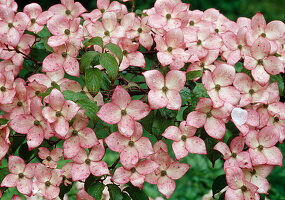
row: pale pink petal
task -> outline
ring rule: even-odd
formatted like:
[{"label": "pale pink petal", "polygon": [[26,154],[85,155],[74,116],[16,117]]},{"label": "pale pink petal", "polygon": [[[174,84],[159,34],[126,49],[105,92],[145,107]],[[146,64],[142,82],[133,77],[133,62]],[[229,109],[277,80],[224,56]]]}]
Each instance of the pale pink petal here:
[{"label": "pale pink petal", "polygon": [[235,189],[235,190],[240,189],[240,187],[244,185],[243,181],[245,177],[241,169],[237,167],[230,167],[225,169],[226,177],[227,182],[230,188]]},{"label": "pale pink petal", "polygon": [[95,176],[109,175],[110,173],[106,162],[104,161],[99,161],[97,162],[91,162],[90,168],[90,172]]},{"label": "pale pink petal", "polygon": [[248,93],[251,88],[252,82],[251,78],[246,74],[244,73],[237,73],[235,77],[235,79],[233,83],[234,87],[236,88],[243,93]]},{"label": "pale pink petal", "polygon": [[[159,109],[164,107],[168,105],[168,100],[165,94],[161,89],[159,90],[155,90],[151,89],[148,94],[148,99],[151,109]],[[181,100],[181,97],[180,98]]]},{"label": "pale pink petal", "polygon": [[63,146],[64,150],[64,154],[65,158],[71,158],[77,155],[80,149],[78,137],[71,137],[67,139],[64,142]]},{"label": "pale pink petal", "polygon": [[264,69],[265,68],[261,65],[257,65],[256,68],[251,71],[252,75],[254,79],[255,80],[261,85],[263,86],[269,82],[270,76]]},{"label": "pale pink petal", "polygon": [[135,128],[135,123],[134,119],[130,116],[128,115],[124,115],[126,116],[122,116],[122,117],[118,124],[118,128],[120,133],[125,136],[128,137],[132,136],[134,132]]},{"label": "pale pink petal", "polygon": [[223,139],[224,135],[225,135],[226,131],[225,123],[221,120],[217,119],[213,117],[209,117],[211,118],[207,118],[206,122],[204,127],[206,132],[208,133],[208,135],[214,138],[219,140]]},{"label": "pale pink petal", "polygon": [[269,73],[273,75],[278,75],[276,74],[283,73],[284,71],[284,66],[280,59],[274,56],[271,56],[263,60],[263,65],[265,70]]},{"label": "pale pink petal", "polygon": [[[121,119],[121,110],[116,104],[112,103],[107,103],[106,105],[105,103],[97,113],[96,115],[103,121],[106,123],[110,124],[114,124],[118,123]],[[111,116],[110,114],[111,112]]]},{"label": "pale pink petal", "polygon": [[112,103],[116,104],[121,109],[126,109],[127,105],[131,102],[131,98],[129,94],[125,89],[120,86],[117,86],[113,94],[112,99]]},{"label": "pale pink petal", "polygon": [[33,116],[29,115],[19,115],[17,116],[9,122],[9,126],[15,131],[19,133],[25,134],[29,132],[29,131],[34,125],[35,118]]},{"label": "pale pink petal", "polygon": [[277,147],[274,146],[270,148],[264,148],[263,151],[262,151],[265,156],[267,160],[267,163],[265,164],[272,165],[278,165],[282,167],[283,165],[283,156],[281,152]]},{"label": "pale pink petal", "polygon": [[184,163],[174,162],[173,162],[167,170],[166,169],[167,175],[168,177],[174,180],[179,179],[184,176],[184,175],[188,170],[190,167],[190,165]]},{"label": "pale pink petal", "polygon": [[252,29],[259,34],[259,33],[263,33],[266,27],[266,22],[263,15],[259,12],[257,14],[252,17],[251,26]]},{"label": "pale pink petal", "polygon": [[42,113],[45,119],[50,123],[52,123],[56,121],[57,119],[56,115],[56,111],[50,107],[44,107],[42,111]]},{"label": "pale pink petal", "polygon": [[112,177],[112,181],[113,181],[118,184],[125,184],[129,182],[130,177],[132,174],[131,172],[127,170],[122,167],[118,167],[120,168],[117,168]]},{"label": "pale pink petal", "polygon": [[66,16],[62,15],[54,15],[47,23],[47,27],[52,34],[55,35],[64,35],[64,31],[67,29],[69,29],[69,21]]},{"label": "pale pink petal", "polygon": [[44,182],[49,181],[52,175],[51,174],[50,169],[48,169],[45,165],[38,163],[36,164],[35,173],[35,177],[37,180],[38,181],[42,183],[46,183]]},{"label": "pale pink petal", "polygon": [[171,71],[167,73],[165,80],[165,85],[167,88],[171,90],[175,90],[179,91],[183,89],[186,81],[186,76],[185,72],[175,70],[171,70]]},{"label": "pale pink petal", "polygon": [[152,173],[153,171],[159,167],[159,166],[160,165],[155,162],[149,159],[148,159],[141,161],[136,167],[136,171],[140,174],[144,175]]},{"label": "pale pink petal", "polygon": [[130,182],[135,186],[141,189],[143,189],[144,182],[145,178],[145,175],[142,175],[138,173],[133,173],[130,178]]},{"label": "pale pink petal", "polygon": [[149,106],[149,105],[146,104],[139,100],[133,100],[128,104],[126,108],[127,114],[131,116],[134,120],[139,120],[147,116],[151,110]]},{"label": "pale pink petal", "polygon": [[236,137],[231,141],[230,148],[232,152],[238,153],[242,152],[242,151],[244,147],[245,142],[245,138],[240,136]]},{"label": "pale pink petal", "polygon": [[181,140],[182,141],[177,142],[173,142],[172,146],[176,159],[179,160],[187,156],[189,152],[188,151],[186,148],[186,146],[185,142]]},{"label": "pale pink petal", "polygon": [[166,92],[167,100],[168,98],[168,103],[166,107],[169,109],[174,110],[179,110],[181,106],[182,102],[181,96],[180,95],[178,91],[176,90],[169,90]]},{"label": "pale pink petal", "polygon": [[261,59],[262,59],[267,56],[270,52],[271,45],[270,44],[268,40],[262,37],[259,37],[253,44],[251,47],[251,51],[252,57],[254,57],[256,60]]},{"label": "pale pink petal", "polygon": [[96,200],[94,198],[87,193],[84,189],[83,187],[77,194],[76,196],[77,200]]},{"label": "pale pink petal", "polygon": [[17,156],[11,156],[13,155],[9,156],[8,165],[9,171],[12,173],[16,174],[23,173],[25,168],[25,163],[23,159]]},{"label": "pale pink petal", "polygon": [[226,160],[230,158],[231,154],[230,147],[229,149],[228,145],[222,142],[218,142],[214,147],[213,149],[218,151],[223,154],[224,159]]},{"label": "pale pink petal", "polygon": [[103,144],[103,140],[101,140],[103,139],[99,140],[99,144],[96,145],[92,147],[91,151],[89,155],[89,159],[92,161],[99,161],[104,157],[105,153],[105,149]]},{"label": "pale pink petal", "polygon": [[73,163],[71,171],[72,176],[72,180],[74,181],[81,180],[85,180],[90,174],[90,172],[89,165],[85,164],[86,163],[80,164]]},{"label": "pale pink petal", "polygon": [[207,154],[205,143],[201,138],[194,136],[193,137],[187,138],[186,143],[186,148],[190,153],[195,154]]},{"label": "pale pink petal", "polygon": [[173,140],[177,142],[179,142],[181,139],[182,134],[179,128],[175,126],[169,126],[164,132],[162,135],[164,137],[168,139]]},{"label": "pale pink petal", "polygon": [[65,119],[67,120],[71,120],[76,115],[80,108],[77,104],[72,101],[68,100],[66,101],[65,101],[62,107],[62,108],[61,112]]},{"label": "pale pink petal", "polygon": [[164,86],[164,78],[160,71],[156,70],[152,70],[144,72],[143,73],[143,74],[145,78],[146,82],[148,86],[151,90],[161,90]]},{"label": "pale pink petal", "polygon": [[132,168],[138,163],[139,159],[139,155],[137,150],[135,149],[137,148],[132,147],[128,147],[122,151],[120,155],[120,159],[121,163],[126,169],[130,169]]},{"label": "pale pink petal", "polygon": [[243,199],[243,194],[241,190],[237,190],[229,188],[228,188],[225,194],[225,198],[228,200],[232,200]]},{"label": "pale pink petal", "polygon": [[[50,36],[48,40],[48,43],[47,44],[51,47],[57,47],[63,45],[67,42],[68,38],[68,36],[66,35],[61,35],[57,36]],[[63,58],[61,55],[60,56]]]},{"label": "pale pink petal", "polygon": [[235,76],[235,68],[233,66],[225,64],[222,64],[213,71],[212,76],[213,80],[215,84],[219,84],[221,86],[227,86],[232,84],[234,80]]},{"label": "pale pink petal", "polygon": [[111,150],[117,152],[122,152],[126,147],[127,149],[128,145],[129,139],[123,136],[118,132],[115,132],[113,133],[106,138],[105,137],[105,142]]},{"label": "pale pink petal", "polygon": [[271,147],[273,146],[278,142],[279,138],[279,134],[276,129],[272,129],[272,127],[266,126],[268,127],[265,127],[259,132],[258,136],[258,140],[260,144],[261,145],[265,147]]},{"label": "pale pink petal", "polygon": [[285,26],[283,22],[279,21],[270,21],[272,22],[268,23],[265,29],[266,38],[270,39],[271,40],[276,40],[280,38],[284,35],[285,31]]},{"label": "pale pink petal", "polygon": [[33,127],[29,130],[29,131],[27,135],[27,142],[29,150],[30,150],[37,147],[43,142],[44,136],[44,132],[42,127],[39,127],[35,126]]},{"label": "pale pink petal", "polygon": [[157,55],[157,57],[162,66],[164,66],[168,65],[173,62],[173,58],[172,54],[171,54],[167,52],[158,52]]},{"label": "pale pink petal", "polygon": [[1,187],[15,187],[17,185],[18,181],[19,177],[18,179],[18,174],[8,174],[3,180],[1,184]]},{"label": "pale pink petal", "polygon": [[79,63],[76,58],[69,56],[65,59],[64,65],[63,63],[63,67],[67,74],[69,74],[69,75],[78,77],[80,76]]},{"label": "pale pink petal", "polygon": [[33,183],[32,179],[24,178],[18,180],[20,181],[17,184],[17,188],[19,192],[25,195],[30,195],[32,192],[32,187]]},{"label": "pale pink petal", "polygon": [[152,146],[152,145],[149,139],[145,137],[141,137],[138,141],[135,142],[135,147],[138,153],[139,158],[142,159],[146,158],[150,155],[154,153]]},{"label": "pale pink petal", "polygon": [[113,31],[116,28],[117,24],[117,18],[115,13],[113,12],[107,12],[103,14],[102,21],[104,28],[109,31]]},{"label": "pale pink petal", "polygon": [[169,176],[162,176],[164,177],[160,177],[157,182],[157,186],[160,193],[164,195],[167,199],[172,195],[174,191],[176,186],[175,181],[169,178],[167,177]]},{"label": "pale pink petal", "polygon": [[58,196],[60,192],[60,188],[53,185],[48,186],[50,187],[46,187],[45,196],[45,197],[49,199],[53,199],[57,197],[58,197]]},{"label": "pale pink petal", "polygon": [[203,127],[206,122],[206,114],[198,111],[192,111],[194,112],[190,112],[187,117],[186,121],[186,125],[188,126],[192,126],[198,128],[199,128]]},{"label": "pale pink petal", "polygon": [[80,131],[79,136],[80,146],[83,148],[90,148],[95,145],[98,144],[98,141],[96,136],[94,132],[91,128],[86,127],[85,129],[84,127],[84,129]]}]

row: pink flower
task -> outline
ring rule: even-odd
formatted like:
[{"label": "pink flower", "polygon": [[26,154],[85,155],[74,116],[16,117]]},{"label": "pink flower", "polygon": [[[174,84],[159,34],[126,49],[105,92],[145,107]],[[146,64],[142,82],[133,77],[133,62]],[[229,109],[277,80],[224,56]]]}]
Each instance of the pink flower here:
[{"label": "pink flower", "polygon": [[73,102],[69,100],[65,101],[63,96],[61,92],[54,88],[51,92],[50,95],[45,98],[45,102],[49,103],[50,107],[46,107],[42,109],[42,113],[45,119],[50,123],[52,123],[54,129],[60,138],[64,139],[67,134],[69,130],[69,120],[70,120],[76,115],[80,108],[78,105]]},{"label": "pink flower", "polygon": [[268,56],[270,53],[271,46],[269,41],[262,37],[260,37],[252,44],[251,49],[251,56],[245,56],[244,65],[244,67],[251,71],[251,73],[255,81],[257,81],[260,85],[264,86],[265,85],[269,82],[270,76],[269,74],[276,75],[280,73],[284,72],[284,67],[281,61],[278,57],[272,56]]},{"label": "pink flower", "polygon": [[223,106],[224,103],[229,103],[233,105],[237,105],[239,103],[240,99],[240,93],[235,87],[231,86],[235,78],[235,69],[233,66],[225,64],[220,64],[217,68],[216,67],[212,73],[208,70],[203,72],[202,80],[203,84],[206,89],[208,94],[213,102],[213,107],[217,108]]},{"label": "pink flower", "polygon": [[249,148],[249,154],[252,161],[253,166],[265,164],[272,165],[277,165],[282,166],[283,164],[283,157],[281,152],[278,148],[274,146],[278,141],[280,136],[276,129],[273,129],[269,126],[262,128],[258,133],[256,130],[251,130],[246,136],[246,143]]},{"label": "pink flower", "polygon": [[1,18],[0,25],[0,36],[4,36],[7,42],[3,42],[14,47],[16,47],[19,42],[22,35],[23,35],[24,31],[26,28],[29,21],[29,20],[28,16],[24,13],[23,12],[19,12],[15,15],[14,16],[14,12],[11,8],[4,6],[0,6],[0,20]]},{"label": "pink flower", "polygon": [[16,93],[16,91],[13,85],[14,81],[14,77],[12,71],[10,71],[6,72],[0,73],[0,104],[5,104],[14,102],[13,101],[13,99]]},{"label": "pink flower", "polygon": [[26,15],[30,18],[30,21],[27,26],[27,30],[35,33],[39,33],[44,27],[44,26],[48,20],[52,17],[53,13],[49,11],[42,12],[42,9],[40,5],[36,3],[31,3],[27,5],[26,5],[23,10]]},{"label": "pink flower", "polygon": [[84,114],[85,110],[80,110],[75,117],[71,127],[70,128],[63,145],[65,158],[71,158],[77,155],[77,154],[80,150],[80,148],[91,148],[98,143],[97,137],[92,129],[87,127],[89,122],[89,118]]},{"label": "pink flower", "polygon": [[1,184],[1,187],[15,187],[17,186],[18,191],[26,195],[31,195],[32,191],[32,187],[33,183],[32,179],[34,175],[35,164],[34,163],[30,163],[26,165],[23,159],[17,156],[14,156],[10,155],[9,158],[8,163],[8,167],[11,174],[8,174],[3,180]]},{"label": "pink flower", "polygon": [[101,161],[101,160],[104,156],[105,152],[105,149],[103,144],[103,140],[99,140],[99,144],[93,146],[88,156],[86,150],[82,149],[79,152],[76,156],[71,159],[74,161],[71,171],[72,179],[73,181],[80,180],[85,180],[90,174],[91,173],[95,176],[109,175],[110,173],[107,165],[105,161]]},{"label": "pink flower", "polygon": [[257,193],[258,187],[246,180],[243,172],[240,168],[236,167],[230,167],[225,169],[227,184],[228,182],[229,187],[226,192],[225,197],[225,199],[229,200],[246,199],[252,199],[256,200],[260,198],[255,198],[255,196]]},{"label": "pink flower", "polygon": [[82,5],[82,4],[78,2],[74,2],[74,0],[61,0],[61,4],[57,4],[50,7],[49,10],[50,11],[55,15],[61,15],[66,17],[69,19],[73,19],[77,17],[83,13],[87,11],[86,10]]},{"label": "pink flower", "polygon": [[[56,47],[68,43],[66,42],[78,44],[76,43],[80,42],[79,43],[83,40],[83,29],[81,25],[80,24],[80,18],[76,18],[73,20],[69,20],[66,16],[60,15],[55,15],[47,21],[47,27],[49,30],[54,36],[49,37],[48,41],[48,45],[52,47]],[[62,26],[58,26],[59,23]]]},{"label": "pink flower", "polygon": [[144,137],[142,137],[142,134],[143,130],[141,125],[137,122],[135,122],[135,130],[133,134],[130,138],[128,138],[122,135],[118,132],[115,132],[110,135],[104,140],[105,142],[111,150],[116,152],[120,152],[120,158],[121,164],[125,167],[123,168],[129,169],[133,168],[138,163],[139,159],[144,159],[148,157],[150,155],[154,153],[151,142],[150,142],[148,138]]},{"label": "pink flower", "polygon": [[42,114],[42,110],[41,108],[42,104],[40,99],[38,98],[34,98],[31,102],[30,106],[31,114],[25,114],[19,115],[14,118],[9,122],[9,126],[15,131],[22,134],[27,134],[27,143],[30,150],[34,148],[39,146],[42,142],[44,138],[48,139],[53,135],[49,124],[44,118]]},{"label": "pink flower", "polygon": [[80,191],[79,190],[76,196],[76,199],[79,200],[96,200],[94,198],[87,193],[84,189],[83,187]]},{"label": "pink flower", "polygon": [[6,125],[1,125],[0,128],[0,163],[3,158],[4,158],[8,151],[11,143],[10,143],[9,139],[10,131],[9,127]]},{"label": "pink flower", "polygon": [[34,184],[35,190],[38,190],[38,192],[48,199],[52,199],[58,197],[60,190],[59,186],[62,182],[62,174],[61,170],[57,169],[53,169],[52,171],[44,165],[39,163],[36,164],[35,173],[35,180]]},{"label": "pink flower", "polygon": [[162,135],[163,136],[168,139],[173,140],[172,146],[176,159],[179,160],[184,157],[187,156],[188,152],[192,153],[193,154],[207,154],[206,149],[205,143],[204,142],[201,138],[194,136],[196,132],[197,129],[195,127],[187,126],[186,125],[186,121],[182,121],[179,126],[179,128],[175,126],[170,126],[166,129]]},{"label": "pink flower", "polygon": [[49,168],[53,169],[56,168],[57,168],[57,161],[58,161],[62,158],[63,154],[63,150],[60,148],[55,148],[50,152],[48,148],[44,147],[41,147],[37,149],[39,150],[38,155],[41,159],[43,159],[42,163]]},{"label": "pink flower", "polygon": [[66,71],[66,73],[72,76],[76,76],[78,77],[80,76],[79,63],[76,58],[77,54],[78,54],[79,48],[71,43],[67,43],[66,45],[63,45],[52,48],[54,49],[54,53],[50,54],[44,59],[42,67],[42,71],[45,72],[53,72],[58,70],[62,68]]},{"label": "pink flower", "polygon": [[150,110],[149,106],[141,101],[139,100],[131,100],[131,97],[127,91],[120,86],[117,86],[113,94],[112,99],[112,103],[108,103],[102,106],[100,110],[97,112],[97,116],[103,121],[106,123],[110,124],[114,124],[118,123],[118,128],[121,134],[122,134],[127,137],[129,137],[134,133],[135,127],[135,121],[139,120],[143,118],[149,114]]},{"label": "pink flower", "polygon": [[240,136],[236,137],[231,141],[230,148],[223,142],[219,142],[212,148],[222,153],[225,160],[224,167],[225,169],[229,167],[236,167],[252,169],[251,160],[247,151],[243,151],[244,146],[245,142],[245,138],[241,137],[243,136]]},{"label": "pink flower", "polygon": [[129,182],[129,181],[135,186],[141,188],[139,189],[143,189],[144,181],[146,175],[151,173],[160,166],[155,162],[149,159],[148,160],[144,160],[138,163],[137,164],[137,165],[130,169],[126,169],[123,167],[121,167],[117,168],[112,177],[112,181],[119,184],[125,184]]},{"label": "pink flower", "polygon": [[186,126],[192,126],[198,128],[200,128],[204,126],[205,130],[208,134],[210,136],[214,138],[219,140],[223,139],[224,136],[226,132],[225,122],[222,120],[228,117],[231,110],[231,106],[227,104],[220,108],[213,108],[213,104],[211,100],[212,99],[204,98],[200,98],[200,99],[195,109],[195,111],[189,113],[186,120]]},{"label": "pink flower", "polygon": [[163,76],[158,70],[150,70],[142,73],[145,76],[146,82],[150,90],[148,94],[148,100],[152,109],[159,109],[165,107],[169,109],[175,110],[179,110],[181,106],[182,102],[181,97],[179,93],[179,91],[183,89],[186,81],[186,77],[185,72],[174,70],[170,70],[172,71],[168,72],[165,78],[165,80]]},{"label": "pink flower", "polygon": [[170,64],[171,68],[172,69],[177,70],[181,69],[188,60],[190,55],[184,51],[185,46],[183,33],[181,29],[171,29],[164,35],[164,39],[162,36],[158,35],[155,36],[156,48],[158,50],[157,57],[162,66],[165,66]]}]

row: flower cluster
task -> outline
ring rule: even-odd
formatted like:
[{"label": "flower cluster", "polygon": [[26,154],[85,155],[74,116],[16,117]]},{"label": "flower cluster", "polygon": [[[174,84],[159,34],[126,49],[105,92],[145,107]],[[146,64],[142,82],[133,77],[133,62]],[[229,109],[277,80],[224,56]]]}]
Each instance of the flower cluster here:
[{"label": "flower cluster", "polygon": [[[0,138],[0,161],[6,156],[10,173],[2,180],[1,187],[17,187],[18,191],[28,197],[41,196],[47,199],[59,199],[61,185],[69,185],[76,181],[87,182],[88,177],[95,176],[100,184],[110,175],[112,183],[123,185],[129,182],[134,186],[143,189],[144,183],[156,184],[160,193],[169,199],[176,188],[175,180],[180,179],[189,169],[191,165],[177,161],[187,156],[189,152],[193,154],[207,154],[208,149],[200,133],[205,130],[206,137],[215,139],[216,145],[212,148],[222,153],[228,187],[225,194],[225,199],[259,199],[259,194],[268,194],[269,184],[266,178],[276,165],[283,166],[283,156],[275,144],[284,142],[285,134],[285,105],[280,99],[278,83],[270,78],[285,72],[285,24],[280,21],[273,21],[267,24],[262,14],[258,13],[251,18],[239,17],[236,22],[230,20],[213,8],[203,11],[189,9],[190,5],[177,0],[156,0],[153,8],[144,11],[140,14],[129,12],[126,6],[116,1],[103,0],[97,1],[97,8],[90,13],[78,2],[64,0],[45,11],[36,3],[27,4],[22,12],[17,12],[17,2],[11,1],[0,1],[0,109],[1,113]],[[160,132],[155,143],[151,141],[142,121],[160,109],[184,111],[186,107],[180,91],[191,88],[188,83],[201,84],[209,97],[200,97],[197,106],[178,124],[171,124]],[[32,159],[25,159],[15,155],[16,151],[12,148],[14,137],[25,137],[28,151],[39,150]],[[91,91],[84,71],[88,69],[95,69],[100,75],[99,92]],[[100,63],[90,64],[87,69],[83,69],[84,55],[89,52],[96,52],[100,57]],[[103,159],[107,148],[120,154],[118,159],[111,167]],[[230,141],[224,141],[227,123],[233,123],[239,131]],[[111,55],[118,68],[110,70],[103,65],[101,59],[103,54]],[[101,78],[111,77],[114,70],[118,70],[115,79],[108,82],[111,86],[101,86]],[[84,188],[78,192],[77,199],[94,199]],[[104,137],[94,132],[99,125],[110,127]],[[146,56],[150,54],[155,54],[156,66],[147,66]],[[173,140],[172,147],[176,160],[170,157],[168,148],[164,140]],[[121,56],[111,49],[104,47],[110,43],[120,48]],[[20,74],[26,67],[28,61],[32,62],[33,70],[25,74]],[[46,53],[42,60],[34,55],[33,51],[39,49]],[[66,162],[60,169],[57,162],[63,158]],[[144,81],[132,81],[135,76],[139,76]],[[127,73],[133,73],[134,77],[122,77]],[[89,42],[100,37],[102,42]],[[94,55],[89,63],[96,60]],[[121,166],[115,167],[120,160]],[[15,195],[13,199],[21,198]],[[90,105],[94,105],[98,112]]]}]

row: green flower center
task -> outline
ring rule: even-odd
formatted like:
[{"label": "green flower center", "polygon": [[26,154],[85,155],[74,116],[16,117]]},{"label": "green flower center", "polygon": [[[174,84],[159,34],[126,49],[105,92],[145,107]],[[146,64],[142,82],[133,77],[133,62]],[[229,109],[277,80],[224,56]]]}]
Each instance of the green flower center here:
[{"label": "green flower center", "polygon": [[52,159],[49,155],[46,159],[47,161],[51,161]]},{"label": "green flower center", "polygon": [[36,120],[34,122],[35,127],[36,126],[40,126],[40,121]]},{"label": "green flower center", "polygon": [[218,84],[215,85],[215,90],[218,91],[221,89],[221,86]]},{"label": "green flower center", "polygon": [[168,13],[166,16],[166,19],[169,20],[171,19],[171,14]]},{"label": "green flower center", "polygon": [[85,160],[85,162],[88,166],[89,165],[91,164],[91,160],[89,158]]},{"label": "green flower center", "polygon": [[167,174],[168,173],[164,170],[162,171],[161,172],[161,176],[166,176]]},{"label": "green flower center", "polygon": [[206,114],[206,118],[208,118],[212,117],[212,114],[209,110]]},{"label": "green flower center", "polygon": [[173,49],[172,47],[168,47],[167,50],[170,54],[171,53]]},{"label": "green flower center", "polygon": [[32,24],[36,23],[36,19],[34,18],[32,18],[31,21]]},{"label": "green flower center", "polygon": [[17,101],[17,106],[19,106],[19,107],[23,106],[23,103],[19,101],[18,103]]},{"label": "green flower center", "polygon": [[61,111],[57,111],[56,113],[56,117],[61,117],[62,115]]},{"label": "green flower center", "polygon": [[250,95],[253,95],[255,93],[254,89],[250,89],[249,92]]},{"label": "green flower center", "polygon": [[201,45],[202,43],[201,39],[200,41],[199,39],[197,42],[197,45]]},{"label": "green flower center", "polygon": [[51,183],[50,181],[46,181],[45,184],[46,187],[48,187],[52,184]]},{"label": "green flower center", "polygon": [[121,110],[121,115],[123,116],[127,115],[127,111],[124,109],[125,110]]},{"label": "green flower center", "polygon": [[79,130],[73,130],[72,133],[73,136],[77,136],[79,132],[77,131]]},{"label": "green flower center", "polygon": [[181,138],[181,140],[185,142],[187,140],[187,136],[186,135],[182,135]]},{"label": "green flower center", "polygon": [[110,36],[110,32],[109,31],[105,31],[104,34],[106,36]]},{"label": "green flower center", "polygon": [[70,15],[71,13],[71,11],[70,10],[66,10],[65,13],[66,15]]},{"label": "green flower center", "polygon": [[102,14],[105,13],[105,9],[103,7],[100,11]]},{"label": "green flower center", "polygon": [[133,147],[135,145],[134,141],[129,141],[128,144],[128,146]]},{"label": "green flower center", "polygon": [[165,94],[168,90],[168,89],[165,85],[162,89],[162,90]]},{"label": "green flower center", "polygon": [[240,188],[242,192],[246,192],[247,191],[247,187],[243,185],[241,188]]},{"label": "green flower center", "polygon": [[274,123],[278,123],[279,121],[279,117],[275,116],[274,119]]},{"label": "green flower center", "polygon": [[267,36],[265,35],[267,34],[263,33],[260,35],[265,38]]},{"label": "green flower center", "polygon": [[4,92],[6,91],[6,87],[4,86],[3,85],[0,89],[3,93]]},{"label": "green flower center", "polygon": [[62,52],[62,57],[65,57],[63,58],[67,57],[68,53],[66,52]]},{"label": "green flower center", "polygon": [[237,155],[234,151],[231,155],[231,157],[236,158]]},{"label": "green flower center", "polygon": [[137,31],[138,33],[142,33],[143,32],[142,28],[138,28]]},{"label": "green flower center", "polygon": [[240,44],[238,46],[239,51],[240,50],[241,50],[243,46]]},{"label": "green flower center", "polygon": [[24,174],[23,173],[19,173],[18,176],[20,179],[24,178]]},{"label": "green flower center", "polygon": [[128,52],[127,50],[123,50],[123,52],[122,52],[124,56],[127,56]]},{"label": "green flower center", "polygon": [[257,64],[259,65],[263,65],[263,60],[262,59],[258,59]]},{"label": "green flower center", "polygon": [[10,28],[14,27],[13,24],[14,23],[8,23],[8,27]]},{"label": "green flower center", "polygon": [[137,172],[136,171],[136,168],[132,168],[130,171],[133,173]]},{"label": "green flower center", "polygon": [[261,145],[260,145],[257,147],[259,151],[262,151],[264,147]]},{"label": "green flower center", "polygon": [[64,33],[66,34],[64,35],[70,35],[70,30],[69,29],[65,29]]},{"label": "green flower center", "polygon": [[195,24],[195,22],[191,20],[189,23],[190,26],[194,26]]}]

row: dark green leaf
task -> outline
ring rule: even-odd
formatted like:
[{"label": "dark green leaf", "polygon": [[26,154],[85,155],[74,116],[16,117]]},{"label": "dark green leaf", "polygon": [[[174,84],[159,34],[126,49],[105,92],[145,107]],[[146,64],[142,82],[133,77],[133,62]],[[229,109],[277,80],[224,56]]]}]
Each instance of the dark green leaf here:
[{"label": "dark green leaf", "polygon": [[96,177],[92,174],[91,173],[85,181],[84,186],[84,190],[87,191],[88,191],[89,187],[96,182]]},{"label": "dark green leaf", "polygon": [[80,62],[80,71],[85,72],[85,70],[91,66],[91,63],[98,54],[99,56],[99,52],[93,51],[90,51],[86,52],[86,53],[82,55]]},{"label": "dark green leaf", "polygon": [[197,70],[195,71],[190,71],[186,73],[186,79],[187,81],[192,80],[198,77],[201,77],[202,75],[202,71],[201,70]]},{"label": "dark green leaf", "polygon": [[139,188],[132,186],[130,186],[126,188],[122,191],[126,191],[128,193],[132,200],[147,200],[149,199],[147,195],[145,194],[143,190],[140,190]]},{"label": "dark green leaf", "polygon": [[26,137],[13,137],[11,141],[12,148],[12,152],[15,152],[21,145],[26,139]]},{"label": "dark green leaf", "polygon": [[110,196],[110,200],[122,200],[123,198],[122,193],[120,189],[117,185],[111,184],[109,184],[107,185]]},{"label": "dark green leaf", "polygon": [[153,124],[152,131],[155,137],[159,140],[162,138],[162,134],[168,126],[174,125],[174,122],[175,118],[166,118],[162,116],[160,111],[157,111],[153,121]]},{"label": "dark green leaf", "polygon": [[221,175],[216,178],[213,182],[212,187],[213,195],[214,195],[218,193],[227,186],[226,175],[224,174],[225,175]]},{"label": "dark green leaf", "polygon": [[64,99],[66,100],[70,100],[75,102],[80,99],[88,99],[87,95],[83,92],[75,92],[70,90],[66,90],[61,93],[64,95]]},{"label": "dark green leaf", "polygon": [[38,61],[42,62],[48,55],[48,54],[45,50],[34,48],[32,48],[31,53],[32,57],[36,59]]},{"label": "dark green leaf", "polygon": [[105,185],[100,182],[97,182],[91,185],[90,186],[87,191],[87,193],[96,199],[101,199],[103,190],[104,190],[105,186]]},{"label": "dark green leaf", "polygon": [[0,115],[3,115],[7,112],[5,112],[0,109]]},{"label": "dark green leaf", "polygon": [[27,161],[28,160],[34,155],[35,150],[29,150],[28,147],[27,143],[23,143],[25,144],[22,144],[19,150],[19,156],[25,160]]},{"label": "dark green leaf", "polygon": [[127,193],[123,192],[122,191],[123,199],[124,200],[131,200],[131,199]]},{"label": "dark green leaf", "polygon": [[5,168],[0,168],[0,184],[2,182],[6,175],[8,175],[10,172],[8,168],[9,167],[3,167]]},{"label": "dark green leaf", "polygon": [[172,110],[165,108],[163,108],[159,110],[161,114],[162,117],[168,119],[176,118],[178,111],[176,110]]},{"label": "dark green leaf", "polygon": [[98,112],[98,108],[96,102],[94,102],[88,99],[81,99],[75,102],[82,108],[80,109],[86,109],[86,110],[85,114],[92,120],[95,125],[99,119],[96,114]]},{"label": "dark green leaf", "polygon": [[89,47],[91,45],[97,45],[101,47],[103,50],[103,41],[101,37],[94,37],[92,38],[85,43],[84,45],[85,47]]},{"label": "dark green leaf", "polygon": [[66,186],[63,184],[61,184],[60,187],[60,194],[59,195],[60,199],[63,199],[64,195],[70,191],[72,187],[72,184],[68,184],[68,186]]},{"label": "dark green leaf", "polygon": [[152,110],[146,117],[142,119],[142,124],[143,128],[151,134],[152,134],[152,129],[154,116],[155,114],[155,110]]},{"label": "dark green leaf", "polygon": [[[0,125],[2,125],[7,124],[9,120],[2,118],[0,120]],[[3,111],[2,110],[2,112],[3,112]]]},{"label": "dark green leaf", "polygon": [[49,37],[45,37],[41,38],[41,39],[46,50],[50,52],[53,52],[53,49],[47,44],[48,40]]},{"label": "dark green leaf", "polygon": [[220,196],[218,200],[225,200],[225,192],[223,192]]},{"label": "dark green leaf", "polygon": [[100,91],[102,78],[102,72],[97,68],[87,68],[85,74],[85,78],[86,86],[89,92],[93,95],[95,95]]},{"label": "dark green leaf", "polygon": [[117,57],[119,59],[119,63],[121,63],[123,58],[123,54],[121,49],[118,45],[111,43],[109,43],[105,45],[104,48],[108,49],[114,53]]},{"label": "dark green leaf", "polygon": [[23,68],[29,72],[33,72],[35,68],[34,64],[36,64],[32,61],[27,59],[24,59]]},{"label": "dark green leaf", "polygon": [[102,53],[100,56],[99,60],[102,67],[106,69],[109,77],[111,80],[115,80],[118,74],[119,68],[118,64],[116,60],[113,55],[112,55],[108,53]]},{"label": "dark green leaf", "polygon": [[44,27],[37,35],[40,37],[47,37],[51,36],[51,34],[46,26],[44,26]]}]

